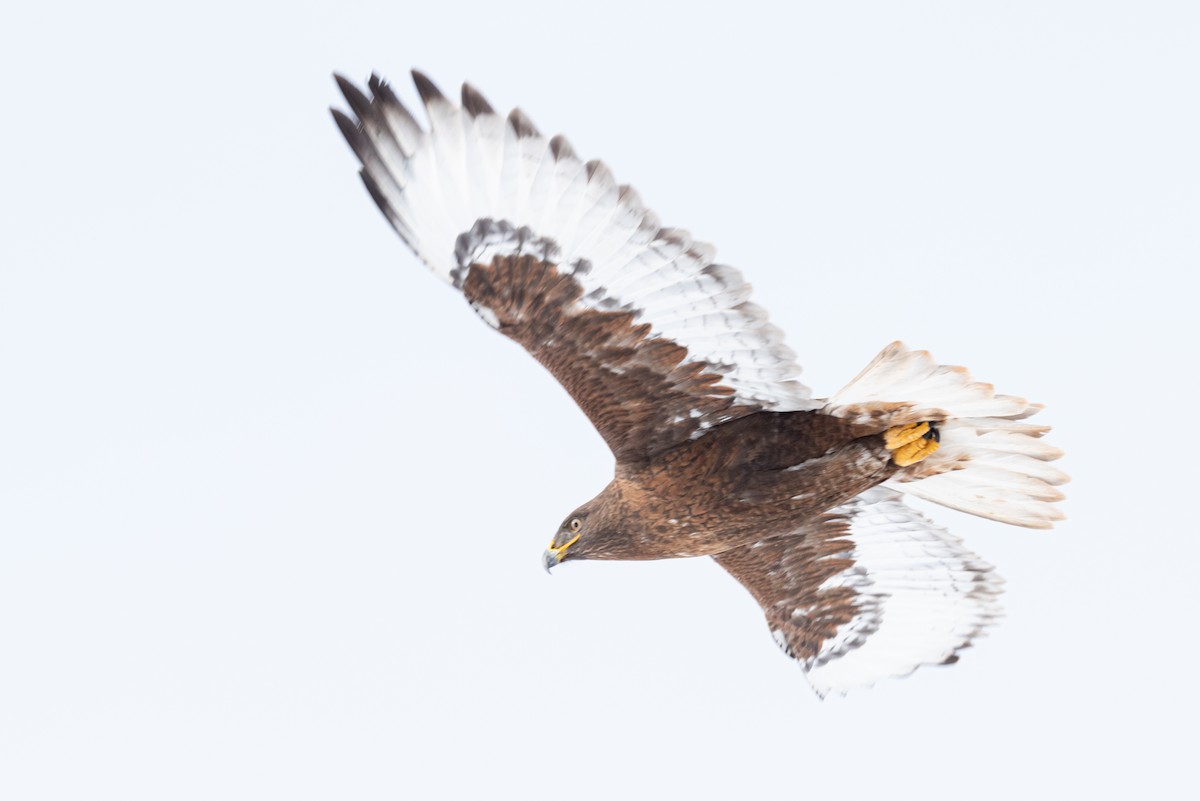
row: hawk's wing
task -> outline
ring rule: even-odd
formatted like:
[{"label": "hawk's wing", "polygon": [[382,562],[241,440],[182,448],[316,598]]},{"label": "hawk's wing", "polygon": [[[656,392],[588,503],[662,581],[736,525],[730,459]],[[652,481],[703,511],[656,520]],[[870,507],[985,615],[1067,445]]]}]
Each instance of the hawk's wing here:
[{"label": "hawk's wing", "polygon": [[787,654],[798,661],[819,695],[870,685],[886,677],[907,675],[921,665],[957,662],[957,654],[1001,614],[997,600],[1002,582],[985,562],[961,546],[960,540],[904,504],[901,494],[878,486],[791,534],[772,538],[713,557],[749,590],[763,608],[774,639]]},{"label": "hawk's wing", "polygon": [[378,76],[368,80],[370,98],[345,79],[337,78],[355,119],[335,110],[336,121],[362,164],[361,175],[374,200],[403,239],[433,271],[462,291],[482,318],[522,344],[562,382],[619,457],[644,456],[699,435],[710,426],[762,409],[785,411],[817,408],[780,333],[748,299],[750,288],[735,269],[714,263],[714,249],[679,229],[665,228],[629,186],[619,185],[602,162],[581,162],[563,137],[542,137],[519,109],[502,118],[470,86],[463,86],[461,106],[449,100],[422,74],[413,73],[431,128],[425,131]]}]

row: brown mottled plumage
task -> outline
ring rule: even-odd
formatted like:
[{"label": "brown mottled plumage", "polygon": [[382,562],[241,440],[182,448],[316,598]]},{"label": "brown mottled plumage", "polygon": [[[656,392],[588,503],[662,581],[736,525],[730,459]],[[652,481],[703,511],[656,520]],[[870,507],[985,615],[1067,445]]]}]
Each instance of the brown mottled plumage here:
[{"label": "brown mottled plumage", "polygon": [[1022,421],[1040,407],[972,381],[963,369],[937,365],[927,354],[892,344],[838,394],[819,401],[796,378],[799,368],[764,311],[748,302],[749,288],[735,269],[714,262],[714,249],[678,229],[663,227],[630,187],[617,184],[602,162],[581,162],[563,137],[544,138],[521,111],[499,117],[479,92],[464,84],[461,107],[448,100],[427,77],[413,74],[431,125],[424,130],[383,81],[372,75],[367,96],[343,78],[337,80],[357,120],[335,110],[336,122],[362,164],[362,177],[373,199],[402,238],[439,275],[459,290],[484,321],[524,347],[560,381],[599,431],[616,459],[614,480],[565,519],[545,555],[547,567],[576,559],[651,559],[710,555],[757,598],[778,644],[801,664],[817,692],[842,691],[927,664],[951,662],[998,614],[999,579],[953,537],[902,502],[905,493],[1012,524],[1044,528],[1060,516],[1052,506],[1065,475],[1048,465],[1060,452],[1039,440],[1047,428]]},{"label": "brown mottled plumage", "polygon": [[635,323],[635,313],[624,311],[574,310],[584,291],[572,275],[560,273],[555,265],[529,256],[497,256],[490,265],[472,264],[463,284],[464,295],[475,308],[488,309],[496,316],[499,331],[523,346],[556,377],[591,420],[618,460],[646,458],[683,442],[702,425],[731,420],[757,411],[757,406],[735,405],[733,390],[720,384],[720,375],[708,371],[704,363],[688,360],[688,350],[674,342],[649,336],[651,326]]},{"label": "brown mottled plumage", "polygon": [[[794,529],[795,521],[811,518],[888,479],[896,470],[881,436],[887,424],[864,424],[815,412],[765,412],[734,402],[733,393],[703,362],[689,361],[686,348],[650,335],[650,325],[635,323],[632,312],[579,309],[576,304],[583,292],[574,277],[531,255],[496,257],[490,265],[472,264],[463,283],[463,294],[474,307],[490,311],[501,333],[522,345],[555,376],[587,415],[617,457],[616,477],[600,495],[568,517],[581,520],[586,534],[560,559],[643,559],[711,555]],[[555,537],[555,544],[567,543],[575,534],[565,528]],[[694,437],[708,425],[714,425],[706,436]]]}]

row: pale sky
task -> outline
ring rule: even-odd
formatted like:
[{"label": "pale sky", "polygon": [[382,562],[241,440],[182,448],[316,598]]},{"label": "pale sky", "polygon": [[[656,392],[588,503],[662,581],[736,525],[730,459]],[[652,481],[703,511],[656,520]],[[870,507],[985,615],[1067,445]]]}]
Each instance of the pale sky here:
[{"label": "pale sky", "polygon": [[[669,11],[644,3],[512,3],[499,3],[75,4],[19,4],[0,27],[0,93],[5,109],[0,159],[0,799],[885,798],[1183,797],[1194,782],[1198,539],[1193,432],[1200,239],[1200,13],[1191,2],[803,3],[788,11],[744,1]],[[361,80],[374,68],[415,99],[405,73],[418,65],[449,93],[469,79],[500,109],[519,104],[545,133],[564,132],[584,158],[603,158],[663,219],[719,246],[719,259],[744,270],[821,395],[834,392],[895,338],[1008,391],[1042,401],[1069,474],[1067,521],[1052,532],[1031,532],[923,506],[1006,577],[1005,619],[958,663],[822,702],[772,642],[757,603],[709,560],[567,564],[547,578],[539,557],[562,517],[610,479],[612,456],[564,391],[521,349],[490,331],[405,249],[359,185],[355,160],[329,119],[334,69]]]}]

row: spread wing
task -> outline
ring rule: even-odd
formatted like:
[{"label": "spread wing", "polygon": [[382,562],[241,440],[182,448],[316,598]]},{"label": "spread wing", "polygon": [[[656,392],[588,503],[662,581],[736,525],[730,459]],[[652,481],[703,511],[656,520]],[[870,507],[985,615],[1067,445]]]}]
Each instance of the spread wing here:
[{"label": "spread wing", "polygon": [[791,534],[772,538],[713,557],[750,591],[763,608],[773,636],[785,653],[797,660],[819,695],[870,685],[885,677],[906,675],[922,665],[957,662],[957,654],[1001,614],[997,601],[1002,581],[983,560],[962,547],[959,540],[905,504],[899,492],[877,486]]},{"label": "spread wing", "polygon": [[372,197],[399,235],[434,272],[463,292],[481,318],[524,346],[558,378],[620,458],[643,457],[702,434],[710,426],[763,409],[786,411],[817,408],[780,333],[748,299],[750,288],[737,270],[714,262],[714,249],[682,230],[664,227],[630,187],[618,184],[602,162],[580,160],[563,137],[544,138],[519,109],[500,117],[474,88],[463,85],[461,106],[449,100],[422,74],[413,74],[431,126],[426,131],[377,76],[368,81],[369,96],[339,76],[338,82],[354,117],[334,111],[339,127],[362,164],[361,175]]}]

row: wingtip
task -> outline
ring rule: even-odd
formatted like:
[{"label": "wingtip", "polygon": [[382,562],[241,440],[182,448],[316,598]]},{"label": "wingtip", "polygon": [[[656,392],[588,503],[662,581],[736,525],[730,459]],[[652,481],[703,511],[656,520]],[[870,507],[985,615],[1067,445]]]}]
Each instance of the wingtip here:
[{"label": "wingtip", "polygon": [[371,105],[371,101],[359,88],[354,82],[335,72],[334,78],[343,96],[353,112],[361,119],[367,118]]},{"label": "wingtip", "polygon": [[432,80],[421,71],[417,69],[412,69],[411,74],[415,86],[422,101],[427,107],[432,103],[446,100],[444,95]]},{"label": "wingtip", "polygon": [[338,108],[331,107],[330,111],[335,122],[344,137],[353,145],[359,136],[358,124],[348,115]]},{"label": "wingtip", "polygon": [[494,114],[494,109],[480,92],[469,83],[463,82],[461,89],[462,107],[473,117],[490,114]]},{"label": "wingtip", "polygon": [[534,138],[540,136],[539,132],[527,115],[519,108],[514,108],[509,114],[507,118],[508,123],[519,138]]},{"label": "wingtip", "polygon": [[[562,135],[560,134],[553,137],[550,142],[551,152],[556,161],[560,161],[568,159],[576,158],[575,152],[569,141]],[[632,188],[625,187],[632,193]]]},{"label": "wingtip", "polygon": [[368,81],[368,87],[377,101],[384,106],[399,112],[405,120],[416,126],[416,122],[412,118],[408,110],[396,95],[388,81],[376,73],[372,73]]},{"label": "wingtip", "polygon": [[359,91],[352,81],[343,74],[335,71],[332,76],[341,93],[345,96],[349,92]]}]

